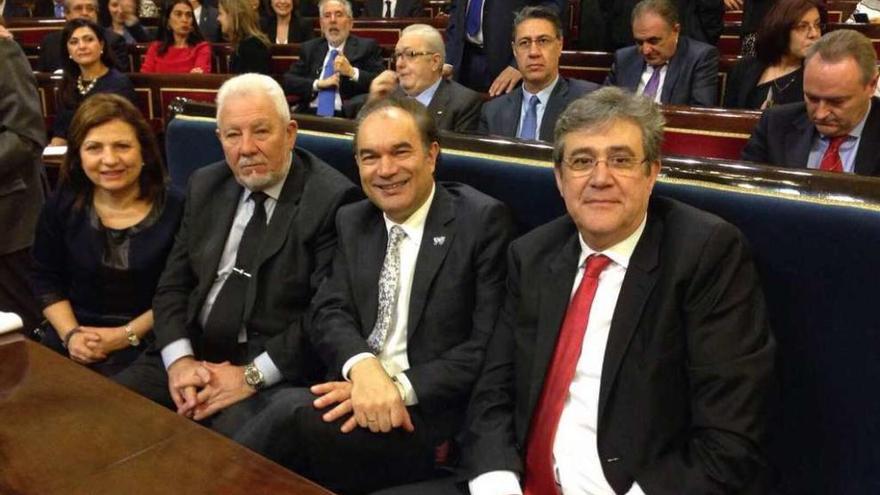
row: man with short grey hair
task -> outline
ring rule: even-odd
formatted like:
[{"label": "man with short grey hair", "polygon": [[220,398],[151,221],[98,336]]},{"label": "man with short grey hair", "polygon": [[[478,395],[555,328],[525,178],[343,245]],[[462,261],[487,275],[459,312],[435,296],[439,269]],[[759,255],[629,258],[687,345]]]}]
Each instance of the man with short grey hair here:
[{"label": "man with short grey hair", "polygon": [[745,240],[736,228],[715,216],[669,199],[650,196],[659,173],[663,120],[658,107],[647,99],[609,86],[573,102],[555,125],[554,176],[568,213],[514,241],[509,249],[507,295],[474,392],[464,435],[462,466],[472,494],[598,494],[761,493],[765,465],[764,440],[775,342],[770,334],[757,274]]},{"label": "man with short grey hair", "polygon": [[856,31],[843,29],[827,33],[807,49],[804,65],[804,102],[777,106],[765,111],[742,153],[743,159],[782,167],[803,168],[876,176],[880,176],[880,99],[873,96],[877,85],[876,53],[869,39]]},{"label": "man with short grey hair", "polygon": [[207,420],[211,427],[230,436],[263,406],[275,392],[308,382],[309,373],[319,373],[303,341],[303,320],[312,297],[328,272],[336,241],[334,221],[337,208],[360,197],[351,181],[312,154],[295,147],[298,123],[291,119],[283,91],[271,77],[247,73],[226,81],[218,92],[217,131],[226,160],[195,170],[188,185],[185,214],[154,297],[154,346],[114,379],[151,399],[195,420]]},{"label": "man with short grey hair", "polygon": [[[47,34],[41,42],[38,66],[41,72],[54,72],[62,67],[61,61],[68,56],[66,48],[61,46],[61,29]],[[127,45],[124,38],[109,28],[104,28],[104,35],[107,45],[104,49],[112,50],[117,69],[123,72],[130,72],[130,66]],[[98,0],[66,0],[64,12],[66,21],[82,18],[98,23]]]},{"label": "man with short grey hair", "polygon": [[[434,118],[439,129],[462,133],[476,130],[481,108],[483,103],[480,94],[456,82],[442,77],[442,70],[445,58],[445,49],[442,36],[438,30],[426,24],[414,24],[404,28],[396,45],[394,54],[395,70],[387,70],[378,75],[372,82],[369,95],[370,99],[383,98],[393,94],[414,98],[425,106]],[[345,113],[350,117],[355,117],[367,98],[364,96],[354,98]]]}]

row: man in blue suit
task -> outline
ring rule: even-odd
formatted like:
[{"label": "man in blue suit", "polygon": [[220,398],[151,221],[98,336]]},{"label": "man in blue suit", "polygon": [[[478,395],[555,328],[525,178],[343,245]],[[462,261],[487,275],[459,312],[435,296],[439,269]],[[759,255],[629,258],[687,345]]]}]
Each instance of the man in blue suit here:
[{"label": "man in blue suit", "polygon": [[636,45],[617,50],[612,67],[604,85],[618,86],[640,94],[646,94],[658,103],[697,106],[717,106],[718,63],[719,53],[715,47],[681,35],[681,27],[675,6],[668,0],[643,0],[634,7],[632,14],[632,28]]}]

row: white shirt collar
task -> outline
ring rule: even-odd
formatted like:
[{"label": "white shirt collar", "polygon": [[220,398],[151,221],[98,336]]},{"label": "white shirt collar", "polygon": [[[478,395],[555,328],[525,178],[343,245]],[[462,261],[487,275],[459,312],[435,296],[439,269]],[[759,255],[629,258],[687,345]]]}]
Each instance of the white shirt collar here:
[{"label": "white shirt collar", "polygon": [[581,267],[589,256],[595,254],[602,254],[608,257],[615,263],[622,266],[626,269],[636,246],[645,228],[646,224],[647,214],[645,216],[640,224],[635,231],[626,238],[618,243],[602,251],[596,251],[589,247],[580,234],[578,236],[581,248],[581,253],[579,260],[578,267]]},{"label": "white shirt collar", "polygon": [[427,217],[435,195],[436,187],[436,182],[432,187],[431,193],[425,202],[412,214],[403,223],[399,224],[390,219],[387,215],[383,213],[386,228],[389,232],[393,226],[398,225],[404,230],[408,238],[420,241],[422,232],[423,232]]}]

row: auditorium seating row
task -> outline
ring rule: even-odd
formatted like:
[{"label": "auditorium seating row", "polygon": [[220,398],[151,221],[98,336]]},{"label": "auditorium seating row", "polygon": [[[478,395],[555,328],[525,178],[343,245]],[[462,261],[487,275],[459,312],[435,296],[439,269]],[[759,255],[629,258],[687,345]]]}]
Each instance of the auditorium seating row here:
[{"label": "auditorium seating row", "polygon": [[[772,423],[771,459],[782,494],[855,494],[880,493],[880,371],[880,325],[873,306],[880,288],[880,252],[880,193],[873,179],[805,171],[767,168],[730,161],[667,156],[655,192],[713,212],[738,226],[746,235],[753,251],[766,295],[772,327],[778,343],[778,373],[780,405]],[[436,178],[465,182],[509,204],[523,232],[564,213],[553,177],[549,146],[444,134]],[[174,185],[182,188],[193,169],[224,157],[214,134],[213,107],[202,104],[183,105],[184,114],[171,119],[167,129],[166,152]],[[297,145],[311,151],[357,182],[357,173],[351,148],[352,122],[300,116]]]},{"label": "auditorium seating row", "polygon": [[[668,153],[706,157],[737,159],[760,116],[758,112],[750,111],[672,106],[663,106],[667,124],[664,151]],[[134,85],[139,107],[154,129],[160,136],[169,117],[166,110],[177,97],[212,103],[220,86],[231,75],[211,74],[146,74],[132,73],[130,77]],[[56,113],[57,86],[61,77],[43,73],[36,74],[45,123],[50,127]]]}]

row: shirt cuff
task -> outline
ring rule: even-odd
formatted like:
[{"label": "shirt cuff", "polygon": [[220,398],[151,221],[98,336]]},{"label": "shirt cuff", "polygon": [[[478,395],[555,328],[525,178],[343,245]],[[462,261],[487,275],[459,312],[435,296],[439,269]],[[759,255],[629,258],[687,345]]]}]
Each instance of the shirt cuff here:
[{"label": "shirt cuff", "polygon": [[519,478],[517,474],[512,471],[497,470],[484,473],[469,481],[468,486],[471,495],[522,495],[522,491],[519,482]]},{"label": "shirt cuff", "polygon": [[366,353],[360,353],[348,359],[344,364],[342,370],[342,375],[345,380],[350,382],[349,374],[353,366],[363,360],[369,358],[376,357],[371,353],[364,352]]},{"label": "shirt cuff", "polygon": [[358,82],[359,76],[359,70],[357,67],[353,67],[353,73],[350,79],[354,82]]},{"label": "shirt cuff", "polygon": [[313,81],[312,88],[312,92],[315,93],[319,92],[319,89],[317,85],[318,81],[317,79]]},{"label": "shirt cuff", "polygon": [[262,373],[264,380],[264,385],[267,387],[274,385],[280,382],[283,378],[281,373],[267,352],[263,352],[255,358],[253,362],[256,368]]},{"label": "shirt cuff", "polygon": [[175,362],[181,358],[188,356],[194,356],[194,352],[189,338],[182,338],[172,342],[161,349],[161,355],[166,371]]},{"label": "shirt cuff", "polygon": [[403,399],[406,406],[413,406],[418,404],[418,398],[405,372],[402,372],[395,375],[395,377],[402,387],[404,392],[404,396]]}]

